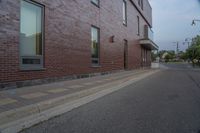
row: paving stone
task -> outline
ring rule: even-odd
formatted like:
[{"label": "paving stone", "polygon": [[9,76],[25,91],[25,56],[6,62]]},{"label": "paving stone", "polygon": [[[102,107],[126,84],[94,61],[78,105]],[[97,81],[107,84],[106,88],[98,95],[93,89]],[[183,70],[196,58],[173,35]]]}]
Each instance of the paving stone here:
[{"label": "paving stone", "polygon": [[68,88],[75,89],[80,88],[85,86],[79,85],[71,85],[73,86],[69,86]]},{"label": "paving stone", "polygon": [[58,88],[56,89],[47,90],[47,92],[52,93],[59,93],[64,92],[70,89]]},{"label": "paving stone", "polygon": [[16,103],[17,101],[17,100],[9,98],[4,98],[6,99],[0,99],[0,106],[7,105],[7,104]]},{"label": "paving stone", "polygon": [[105,81],[109,81],[113,79],[105,79]]},{"label": "paving stone", "polygon": [[96,83],[101,83],[105,81],[103,81],[96,81]]},{"label": "paving stone", "polygon": [[28,99],[32,99],[44,96],[48,95],[48,94],[40,92],[36,92],[36,93],[27,94],[20,96],[21,98]]},{"label": "paving stone", "polygon": [[93,85],[95,83],[93,82],[89,83],[83,83],[83,85]]}]

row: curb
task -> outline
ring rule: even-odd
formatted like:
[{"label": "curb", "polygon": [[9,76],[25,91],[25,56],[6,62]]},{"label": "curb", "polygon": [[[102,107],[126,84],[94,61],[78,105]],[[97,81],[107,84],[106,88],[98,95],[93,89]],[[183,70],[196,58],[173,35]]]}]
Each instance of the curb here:
[{"label": "curb", "polygon": [[15,133],[20,131],[26,128],[28,128],[36,124],[67,112],[80,106],[111,93],[131,84],[136,82],[153,74],[159,71],[160,70],[156,70],[145,73],[139,72],[140,76],[135,76],[135,74],[122,79],[119,79],[110,83],[109,83],[99,86],[91,88],[90,89],[77,92],[60,97],[35,104],[20,108],[2,113],[0,115],[1,122],[0,123],[0,133]]}]

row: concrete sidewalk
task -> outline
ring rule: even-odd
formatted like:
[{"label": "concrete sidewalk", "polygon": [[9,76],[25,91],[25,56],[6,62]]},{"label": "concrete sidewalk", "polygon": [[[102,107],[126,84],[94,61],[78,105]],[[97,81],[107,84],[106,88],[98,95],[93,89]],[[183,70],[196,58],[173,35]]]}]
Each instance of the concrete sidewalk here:
[{"label": "concrete sidewalk", "polygon": [[160,70],[156,70],[148,69],[147,70],[143,70],[127,71],[116,73],[108,75],[100,76],[89,78],[72,80],[42,85],[20,88],[11,90],[1,91],[0,94],[0,133],[14,133],[29,127],[42,121],[47,120],[51,118],[61,114],[69,111],[82,105],[92,101],[103,96],[120,89],[135,82],[144,78]]}]

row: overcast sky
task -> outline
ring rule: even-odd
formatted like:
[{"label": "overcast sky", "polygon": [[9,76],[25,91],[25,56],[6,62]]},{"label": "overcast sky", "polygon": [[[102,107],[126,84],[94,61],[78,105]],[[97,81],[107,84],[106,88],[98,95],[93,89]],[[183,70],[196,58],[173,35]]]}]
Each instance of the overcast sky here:
[{"label": "overcast sky", "polygon": [[184,50],[187,46],[188,45],[182,45],[183,41],[184,42],[185,38],[191,38],[195,36],[200,33],[200,22],[198,22],[196,26],[191,26],[192,20],[195,19],[200,19],[200,0],[149,0],[153,10],[153,22],[154,40],[159,46],[161,51],[162,50],[164,49],[169,50],[175,50],[175,44],[172,43],[178,41],[179,41],[180,45],[180,50]]}]

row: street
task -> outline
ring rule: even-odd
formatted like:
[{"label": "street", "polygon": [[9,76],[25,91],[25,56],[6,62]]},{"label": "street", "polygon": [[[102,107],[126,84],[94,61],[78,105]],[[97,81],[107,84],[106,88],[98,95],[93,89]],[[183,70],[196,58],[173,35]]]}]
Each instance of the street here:
[{"label": "street", "polygon": [[196,68],[194,69],[188,64],[180,64],[165,64],[161,65],[161,71],[157,73],[126,87],[80,107],[73,110],[62,115],[49,120],[22,131],[22,133],[199,133],[200,131],[200,70]]}]

